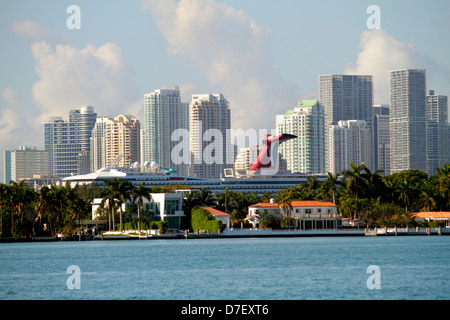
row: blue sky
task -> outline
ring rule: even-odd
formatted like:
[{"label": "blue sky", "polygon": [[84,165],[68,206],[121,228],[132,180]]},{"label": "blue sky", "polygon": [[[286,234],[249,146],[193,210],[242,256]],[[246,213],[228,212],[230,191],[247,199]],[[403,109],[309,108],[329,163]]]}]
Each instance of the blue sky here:
[{"label": "blue sky", "polygon": [[[67,116],[69,109],[85,104],[93,105],[99,115],[115,115],[119,113],[131,113],[143,117],[143,94],[159,88],[179,86],[186,103],[194,93],[222,93],[230,102],[233,127],[273,128],[276,114],[293,107],[299,100],[317,97],[318,75],[336,73],[374,74],[375,80],[375,103],[388,103],[387,83],[389,70],[407,67],[427,69],[427,86],[439,94],[450,95],[450,2],[446,0],[416,1],[388,1],[322,0],[316,1],[282,0],[278,1],[260,0],[137,0],[121,1],[1,0],[0,5],[0,36],[2,41],[0,65],[0,150],[17,148],[21,145],[35,145],[43,149],[43,119],[50,115]],[[81,9],[81,30],[69,30],[66,25],[67,7],[74,4]],[[370,4],[380,7],[381,30],[368,30],[366,22],[370,15],[365,11]]]}]

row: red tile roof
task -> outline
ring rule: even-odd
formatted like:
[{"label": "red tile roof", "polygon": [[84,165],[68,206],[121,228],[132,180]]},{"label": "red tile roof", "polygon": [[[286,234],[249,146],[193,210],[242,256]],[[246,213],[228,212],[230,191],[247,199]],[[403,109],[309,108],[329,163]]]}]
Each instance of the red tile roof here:
[{"label": "red tile roof", "polygon": [[231,215],[221,211],[213,208],[211,207],[201,207],[201,208],[206,210],[210,212],[211,215],[216,216],[231,216]]},{"label": "red tile roof", "polygon": [[420,212],[416,213],[412,213],[411,216],[411,217],[415,218],[432,219],[440,219],[445,218],[450,219],[450,212]]}]

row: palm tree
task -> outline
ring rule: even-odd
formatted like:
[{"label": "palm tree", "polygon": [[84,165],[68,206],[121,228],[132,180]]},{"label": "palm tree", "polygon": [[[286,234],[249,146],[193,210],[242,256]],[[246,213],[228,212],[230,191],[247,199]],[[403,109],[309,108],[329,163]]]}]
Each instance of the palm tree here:
[{"label": "palm tree", "polygon": [[123,229],[123,214],[122,205],[127,202],[126,201],[131,199],[131,192],[133,187],[132,183],[127,180],[123,180],[121,179],[117,185],[116,184],[117,189],[115,189],[115,193],[117,201],[119,206],[120,218],[120,230],[122,233]]},{"label": "palm tree", "polygon": [[436,184],[430,180],[424,180],[421,185],[421,193],[420,197],[422,201],[423,205],[422,209],[428,211],[432,211],[436,210],[437,206],[438,198],[439,196]]},{"label": "palm tree", "polygon": [[360,172],[366,167],[364,164],[356,165],[352,161],[350,164],[350,170],[344,170],[343,175],[346,179],[346,187],[349,195],[353,196],[355,200],[355,219],[358,214],[358,199],[362,192],[366,184],[364,177]]},{"label": "palm tree", "polygon": [[72,189],[69,182],[67,182],[65,186],[60,186],[52,185],[51,188],[51,192],[53,193],[55,202],[55,207],[57,207],[59,211],[59,218],[61,218],[61,221],[64,222],[65,214],[65,205],[67,208],[68,202],[68,198],[72,191]]},{"label": "palm tree", "polygon": [[259,211],[256,215],[257,220],[260,228],[266,228],[267,224],[270,220],[271,215],[268,211],[264,209],[264,210]]},{"label": "palm tree", "polygon": [[131,195],[133,204],[137,199],[138,223],[138,230],[140,236],[140,209],[142,208],[143,204],[143,200],[146,199],[151,202],[151,196],[150,189],[146,187],[144,182],[142,182],[138,187],[134,187],[132,190]]},{"label": "palm tree", "polygon": [[311,177],[312,176],[308,176],[307,179],[306,188],[308,191],[309,197],[311,197],[315,200],[317,200],[317,189],[319,188],[320,184],[319,180],[318,180],[317,176]]},{"label": "palm tree", "polygon": [[3,216],[4,200],[7,195],[8,190],[8,186],[4,184],[0,184],[0,236],[3,236]]},{"label": "palm tree", "polygon": [[363,170],[362,176],[366,183],[366,187],[365,194],[366,197],[371,199],[375,199],[383,195],[386,187],[383,181],[383,177],[380,174],[384,171],[380,169],[373,172],[369,171],[371,170],[365,166],[361,169]]},{"label": "palm tree", "polygon": [[283,209],[283,216],[290,216],[291,212],[293,208],[291,203],[293,200],[296,191],[291,188],[283,190],[278,196],[277,199],[277,208],[279,212],[281,206]]},{"label": "palm tree", "polygon": [[18,212],[21,217],[21,221],[23,224],[24,210],[26,205],[32,202],[34,195],[32,189],[29,189],[25,181],[23,180],[18,183],[13,181],[10,187],[12,193],[11,195],[13,199],[13,203],[17,206]]},{"label": "palm tree", "polygon": [[260,197],[260,201],[263,202],[268,202],[273,198],[275,198],[275,196],[272,192],[268,191],[266,192],[261,196]]},{"label": "palm tree", "polygon": [[102,200],[100,205],[104,208],[108,204],[108,215],[109,229],[110,231],[115,229],[115,220],[114,222],[115,208],[116,203],[115,194],[115,186],[118,182],[119,180],[118,178],[114,178],[111,180],[107,180],[104,188],[102,192]]},{"label": "palm tree", "polygon": [[340,174],[338,173],[333,175],[332,173],[328,172],[326,180],[323,182],[322,187],[322,191],[321,193],[323,198],[327,197],[324,197],[324,193],[328,193],[330,190],[332,193],[332,198],[333,204],[336,204],[336,192],[340,185],[342,185],[342,184],[339,178]]},{"label": "palm tree", "polygon": [[54,207],[55,200],[54,195],[51,191],[51,190],[48,186],[44,185],[39,189],[36,206],[37,218],[35,219],[40,221],[39,222],[41,225],[45,215],[47,215],[48,222],[49,222],[51,234],[53,231],[51,220],[51,215],[50,217],[51,212]]},{"label": "palm tree", "polygon": [[444,202],[446,205],[446,209],[450,209],[450,163],[446,163],[443,168],[441,168],[437,169],[437,174],[436,174],[438,181],[438,185],[441,192],[444,198]]}]

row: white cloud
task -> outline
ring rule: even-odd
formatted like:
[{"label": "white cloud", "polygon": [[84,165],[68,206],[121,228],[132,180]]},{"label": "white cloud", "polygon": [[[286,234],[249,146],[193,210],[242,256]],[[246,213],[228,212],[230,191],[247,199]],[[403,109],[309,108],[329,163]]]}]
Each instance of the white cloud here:
[{"label": "white cloud", "polygon": [[40,79],[32,85],[33,100],[41,109],[43,117],[57,115],[67,117],[69,109],[85,105],[91,105],[99,115],[115,115],[120,113],[135,114],[139,111],[138,104],[142,100],[134,80],[134,70],[123,61],[121,48],[111,42],[99,47],[89,44],[81,50],[69,45],[59,45],[53,47],[44,41],[32,43],[32,54],[36,62],[35,69]]},{"label": "white cloud", "polygon": [[210,86],[220,88],[222,94],[229,100],[232,113],[232,126],[236,128],[265,128],[269,129],[274,127],[274,116],[278,113],[282,113],[296,103],[299,97],[296,86],[285,82],[273,66],[271,54],[271,30],[258,25],[244,12],[231,7],[224,3],[219,3],[212,0],[182,0],[178,2],[170,1],[147,0],[143,2],[143,8],[150,11],[156,19],[159,28],[168,43],[168,54],[179,57],[194,64],[205,76]]},{"label": "white cloud", "polygon": [[18,92],[7,86],[3,91],[1,97],[5,103],[0,110],[0,135],[3,148],[17,148],[21,145],[35,145],[37,146],[42,144],[41,137],[43,134],[38,133],[39,124],[35,121],[36,113],[30,105],[22,98]]},{"label": "white cloud", "polygon": [[22,36],[33,42],[44,41],[51,43],[55,43],[68,41],[70,37],[68,34],[62,35],[58,35],[49,28],[46,27],[36,21],[25,20],[11,24],[11,28],[17,35]]},{"label": "white cloud", "polygon": [[430,68],[434,65],[431,59],[422,56],[412,44],[400,41],[396,39],[385,30],[380,29],[362,32],[360,36],[360,47],[361,51],[358,54],[356,62],[353,66],[348,66],[344,69],[346,74],[361,74],[374,76],[374,98],[376,104],[389,104],[389,71],[407,68],[411,68],[415,69],[422,68],[426,69]]}]

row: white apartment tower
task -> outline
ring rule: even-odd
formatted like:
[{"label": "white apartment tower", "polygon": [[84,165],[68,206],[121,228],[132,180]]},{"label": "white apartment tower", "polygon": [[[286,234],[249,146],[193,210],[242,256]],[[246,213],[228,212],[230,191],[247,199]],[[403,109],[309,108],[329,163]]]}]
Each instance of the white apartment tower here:
[{"label": "white apartment tower", "polygon": [[425,70],[410,69],[390,71],[390,124],[391,174],[408,169],[416,169],[427,172],[426,121],[426,79]]},{"label": "white apartment tower", "polygon": [[141,163],[150,162],[155,162],[161,167],[176,170],[178,174],[187,175],[188,167],[188,163],[176,164],[172,159],[172,151],[175,145],[179,143],[178,141],[172,141],[172,135],[175,130],[180,129],[189,130],[189,108],[188,103],[183,103],[181,99],[179,87],[172,89],[159,89],[144,95],[144,127],[142,140],[143,142],[143,152],[141,158]]},{"label": "white apartment tower", "polygon": [[[324,107],[325,125],[325,148],[329,148],[328,133],[332,124],[336,125],[337,121],[350,120],[364,120],[370,132],[372,132],[373,120],[373,77],[369,75],[330,75],[319,75],[319,103]],[[373,154],[370,158],[366,160],[366,166],[371,169],[373,168]],[[329,160],[327,151],[326,156],[326,168],[329,172],[328,166]],[[368,142],[372,145],[372,139]]]},{"label": "white apartment tower", "polygon": [[329,147],[327,151],[329,160],[329,172],[333,174],[340,173],[350,168],[350,163],[352,162],[357,165],[364,163],[371,158],[372,151],[370,142],[371,136],[371,131],[364,120],[350,120],[346,121],[340,121],[336,124],[331,126],[329,132]]},{"label": "white apartment tower", "polygon": [[89,169],[87,165],[89,157],[90,147],[90,140],[91,132],[95,124],[97,115],[94,111],[94,107],[89,106],[78,109],[70,110],[68,122],[60,117],[52,117],[44,124],[45,146],[45,150],[49,152],[49,156],[50,174],[56,175],[61,178],[76,174],[86,174]]},{"label": "white apartment tower", "polygon": [[106,125],[108,121],[113,121],[115,117],[97,117],[96,122],[91,134],[91,153],[90,155],[91,171],[96,171],[107,166],[106,161],[106,143],[107,145],[106,136]]},{"label": "white apartment tower", "polygon": [[448,109],[448,101],[447,96],[441,95],[436,95],[433,90],[429,90],[428,95],[426,95],[426,111],[427,145],[427,173],[430,175],[435,175],[438,168],[443,168],[445,164],[449,161],[448,156]]},{"label": "white apartment tower", "polygon": [[220,178],[223,174],[224,168],[232,168],[234,163],[234,149],[231,144],[229,134],[230,134],[231,124],[229,103],[222,94],[193,94],[189,109],[190,147],[191,155],[191,160],[189,166],[189,175],[194,177],[211,178]]},{"label": "white apartment tower", "polygon": [[92,132],[91,147],[92,145],[92,155],[91,160],[94,171],[104,167],[131,167],[135,162],[139,162],[140,156],[140,123],[136,116],[128,115],[119,115],[115,117],[99,117]]},{"label": "white apartment tower", "polygon": [[277,134],[289,133],[298,137],[283,143],[279,145],[279,151],[283,156],[287,163],[287,169],[293,172],[297,172],[309,174],[321,174],[325,173],[325,144],[324,113],[323,108],[317,100],[304,100],[299,105],[288,111],[285,114],[276,116],[276,130]]}]

